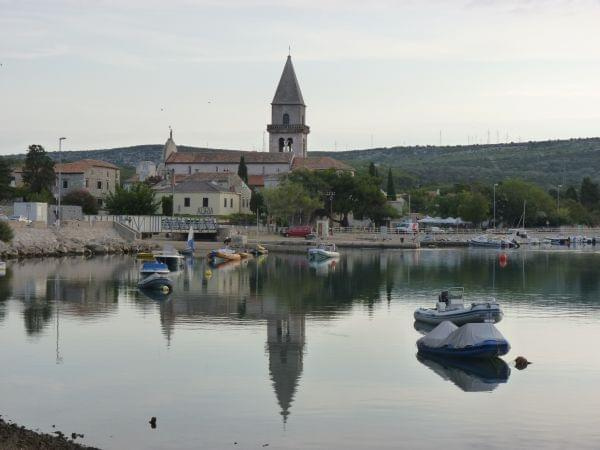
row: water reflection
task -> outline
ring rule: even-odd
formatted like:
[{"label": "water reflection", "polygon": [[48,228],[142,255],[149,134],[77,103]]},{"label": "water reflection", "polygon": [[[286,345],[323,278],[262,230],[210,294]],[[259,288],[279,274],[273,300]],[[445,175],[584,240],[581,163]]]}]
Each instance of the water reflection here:
[{"label": "water reflection", "polygon": [[445,380],[450,381],[462,390],[466,392],[489,392],[495,390],[499,384],[507,382],[510,375],[510,368],[501,358],[485,359],[474,359],[446,358],[418,353],[416,356],[419,361]]}]

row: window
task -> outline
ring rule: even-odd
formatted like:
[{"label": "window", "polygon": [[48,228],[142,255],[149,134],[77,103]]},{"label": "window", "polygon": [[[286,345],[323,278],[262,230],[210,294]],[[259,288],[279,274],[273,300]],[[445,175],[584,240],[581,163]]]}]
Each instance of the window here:
[{"label": "window", "polygon": [[207,207],[209,206],[208,201],[209,203],[209,199],[205,197],[204,196],[202,205],[203,207]]},{"label": "window", "polygon": [[68,187],[68,180],[64,180],[63,179],[62,184],[63,189],[67,189]]},{"label": "window", "polygon": [[230,198],[230,208],[233,208],[233,198]]},{"label": "window", "polygon": [[107,171],[107,178],[109,178],[109,171]]},{"label": "window", "polygon": [[224,206],[226,209],[227,205],[227,200],[225,197],[224,202]]},{"label": "window", "polygon": [[265,166],[262,166],[262,173],[264,176],[265,172]]},{"label": "window", "polygon": [[86,178],[85,181],[85,187],[88,188],[89,186],[89,179]]},{"label": "window", "polygon": [[289,125],[290,121],[289,114],[285,113],[284,115],[283,113],[283,124],[285,125]]},{"label": "window", "polygon": [[292,151],[293,138],[292,140],[292,138],[288,138],[287,141],[288,151]]},{"label": "window", "polygon": [[192,173],[192,169],[191,166],[188,166],[188,174],[191,174]]},{"label": "window", "polygon": [[190,203],[190,199],[189,197],[185,197],[184,200],[184,206],[186,207],[190,207],[191,201]]},{"label": "window", "polygon": [[284,138],[279,138],[279,142],[278,140],[279,146],[279,152],[283,152],[283,147],[284,149],[285,142]]},{"label": "window", "polygon": [[219,172],[219,169],[217,165],[216,168],[216,172]]},{"label": "window", "polygon": [[97,189],[102,189],[102,181],[97,181]]},{"label": "window", "polygon": [[98,198],[97,201],[98,206],[102,206],[103,204],[103,200],[100,198]]}]

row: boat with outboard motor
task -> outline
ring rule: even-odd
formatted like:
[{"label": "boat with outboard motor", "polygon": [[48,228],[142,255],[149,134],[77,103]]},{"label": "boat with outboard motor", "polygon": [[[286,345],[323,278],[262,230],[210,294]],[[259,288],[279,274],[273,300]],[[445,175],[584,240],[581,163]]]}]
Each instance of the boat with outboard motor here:
[{"label": "boat with outboard motor", "polygon": [[450,321],[458,325],[475,322],[483,322],[485,321],[498,322],[502,320],[503,314],[501,307],[494,299],[486,302],[470,303],[472,304],[466,307],[463,301],[464,293],[464,288],[460,287],[455,287],[442,291],[438,297],[438,301],[435,308],[418,308],[414,313],[415,320],[431,324],[438,324],[444,321]]},{"label": "boat with outboard motor", "polygon": [[160,273],[154,273],[142,279],[138,283],[138,287],[141,289],[146,289],[166,291],[168,292],[172,291],[173,286],[173,282],[166,276]]},{"label": "boat with outboard motor", "polygon": [[321,261],[333,258],[338,258],[340,255],[336,248],[335,243],[320,243],[317,247],[313,247],[308,249],[308,259],[311,261]]},{"label": "boat with outboard motor", "polygon": [[166,264],[170,271],[172,272],[180,270],[180,269],[183,264],[185,257],[179,254],[174,251],[161,251],[159,252],[155,252],[154,255],[156,261]]},{"label": "boat with outboard motor", "polygon": [[154,274],[166,274],[171,273],[167,265],[156,261],[150,262],[144,262],[140,270],[140,274],[143,276],[148,276]]},{"label": "boat with outboard motor", "polygon": [[238,261],[242,258],[235,250],[228,247],[224,247],[224,248],[213,250],[208,254],[209,259],[217,264],[228,261]]},{"label": "boat with outboard motor", "polygon": [[469,245],[475,247],[500,248],[517,248],[520,246],[517,242],[506,237],[499,237],[487,235],[484,234],[473,238],[468,240]]},{"label": "boat with outboard motor", "polygon": [[488,322],[482,323],[468,323],[459,327],[448,321],[444,321],[426,335],[417,340],[417,349],[422,353],[447,357],[474,358],[491,358],[504,355],[510,351],[510,344],[493,324]]}]

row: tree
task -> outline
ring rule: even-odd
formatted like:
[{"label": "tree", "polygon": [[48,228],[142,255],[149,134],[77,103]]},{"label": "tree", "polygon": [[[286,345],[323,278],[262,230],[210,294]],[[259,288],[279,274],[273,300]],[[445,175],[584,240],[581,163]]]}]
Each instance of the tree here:
[{"label": "tree", "polygon": [[96,198],[91,195],[87,190],[83,189],[77,189],[79,190],[74,190],[68,193],[62,197],[62,204],[67,205],[72,205],[81,206],[83,214],[93,215],[98,213],[98,206]]},{"label": "tree", "polygon": [[253,189],[251,193],[250,206],[251,211],[256,214],[259,209],[262,213],[266,212],[266,207],[263,194],[257,189]]},{"label": "tree", "polygon": [[173,197],[174,196],[171,195],[167,196],[163,196],[161,199],[162,214],[167,216],[171,216],[173,213]]},{"label": "tree", "polygon": [[379,176],[378,171],[374,163],[372,162],[370,162],[368,170],[369,175],[373,177],[377,177]]},{"label": "tree", "polygon": [[56,177],[54,170],[54,162],[46,153],[44,149],[41,145],[30,145],[25,161],[23,169],[23,182],[30,192],[39,193],[45,190],[51,193]]},{"label": "tree", "polygon": [[478,225],[489,217],[490,205],[488,198],[482,194],[477,192],[472,193],[470,192],[463,192],[459,197],[458,215],[464,220]]},{"label": "tree", "polygon": [[516,226],[523,214],[524,203],[526,200],[526,225],[545,225],[546,221],[556,212],[556,203],[552,197],[540,187],[535,184],[516,179],[510,179],[501,183],[496,191],[496,195],[497,215],[509,226]]},{"label": "tree", "polygon": [[576,202],[577,202],[579,201],[579,197],[576,188],[573,186],[569,186],[566,190],[565,195],[565,199],[570,199],[575,201]]},{"label": "tree", "polygon": [[244,156],[242,155],[240,159],[239,165],[238,168],[238,175],[247,185],[248,181],[248,176],[247,165],[246,167]]},{"label": "tree", "polygon": [[155,200],[155,192],[147,185],[143,183],[139,183],[132,186],[130,190],[126,190],[119,185],[114,192],[109,194],[106,200],[106,207],[110,214],[152,215],[156,213],[160,202]]},{"label": "tree", "polygon": [[0,158],[0,200],[7,198],[10,196],[12,190],[10,186],[12,176],[10,164],[8,162],[5,158]]},{"label": "tree", "polygon": [[0,221],[0,241],[6,242],[10,242],[13,238],[14,234],[12,229],[8,223],[4,221]]},{"label": "tree", "polygon": [[388,200],[392,200],[395,201],[396,199],[396,193],[395,189],[393,176],[391,166],[388,171],[387,190],[387,196]]},{"label": "tree", "polygon": [[302,224],[310,221],[311,217],[315,210],[322,207],[322,203],[320,199],[311,197],[301,184],[286,180],[277,187],[264,189],[264,199],[270,214],[281,221],[285,222],[294,223],[298,222]]},{"label": "tree", "polygon": [[589,177],[583,178],[580,190],[580,200],[581,204],[588,208],[595,208],[599,206],[600,198],[600,191],[597,183],[593,183]]}]

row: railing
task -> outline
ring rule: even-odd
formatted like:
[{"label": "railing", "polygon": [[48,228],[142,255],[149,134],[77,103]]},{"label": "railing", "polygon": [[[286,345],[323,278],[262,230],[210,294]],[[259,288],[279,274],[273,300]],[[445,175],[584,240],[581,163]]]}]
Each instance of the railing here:
[{"label": "railing", "polygon": [[195,233],[216,233],[218,226],[215,218],[206,216],[179,217],[161,216],[108,215],[86,215],[83,219],[91,224],[98,222],[111,222],[123,224],[132,230],[141,233],[181,232],[187,232],[191,226]]}]

